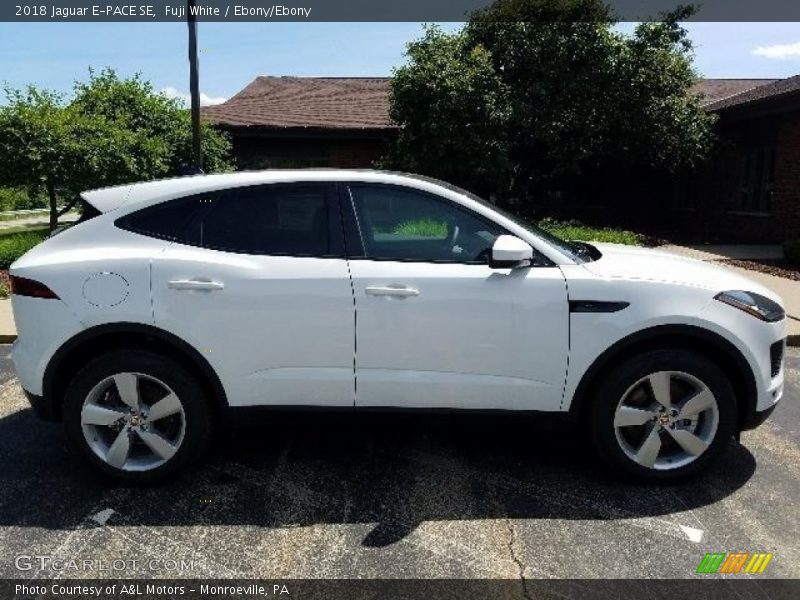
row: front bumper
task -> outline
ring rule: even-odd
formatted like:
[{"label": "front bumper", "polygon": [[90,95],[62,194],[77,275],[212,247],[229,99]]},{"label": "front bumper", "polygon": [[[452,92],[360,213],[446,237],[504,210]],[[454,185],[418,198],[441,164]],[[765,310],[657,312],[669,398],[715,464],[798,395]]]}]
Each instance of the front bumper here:
[{"label": "front bumper", "polygon": [[746,431],[754,429],[758,427],[768,419],[774,411],[777,406],[777,402],[763,411],[752,411],[746,416],[740,427],[741,431]]}]

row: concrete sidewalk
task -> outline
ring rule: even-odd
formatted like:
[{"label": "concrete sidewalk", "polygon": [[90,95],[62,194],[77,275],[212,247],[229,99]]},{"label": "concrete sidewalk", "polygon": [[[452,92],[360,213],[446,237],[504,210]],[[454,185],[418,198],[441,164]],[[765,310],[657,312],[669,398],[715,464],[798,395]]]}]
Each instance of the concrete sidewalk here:
[{"label": "concrete sidewalk", "polygon": [[12,343],[17,337],[15,324],[11,307],[11,301],[8,299],[0,299],[0,344]]},{"label": "concrete sidewalk", "polygon": [[748,260],[759,260],[780,259],[784,258],[782,247],[778,245],[761,245],[740,244],[736,245],[710,245],[692,246],[670,245],[661,246],[656,249],[706,261],[711,261],[731,259]]},{"label": "concrete sidewalk", "polygon": [[[11,219],[0,221],[0,231],[10,229],[23,228],[48,225],[49,221],[49,214],[45,214],[28,217],[15,219]],[[76,212],[69,212],[59,218],[59,225],[64,225],[77,220],[81,215]]]}]

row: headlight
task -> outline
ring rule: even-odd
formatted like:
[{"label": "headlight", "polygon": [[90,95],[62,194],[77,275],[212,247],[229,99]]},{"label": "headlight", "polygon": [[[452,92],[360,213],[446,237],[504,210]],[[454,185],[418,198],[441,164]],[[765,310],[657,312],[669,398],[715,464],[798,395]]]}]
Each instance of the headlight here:
[{"label": "headlight", "polygon": [[739,290],[722,292],[716,295],[715,299],[741,310],[761,320],[768,322],[776,322],[782,320],[785,316],[785,311],[780,305],[770,299],[758,294]]}]

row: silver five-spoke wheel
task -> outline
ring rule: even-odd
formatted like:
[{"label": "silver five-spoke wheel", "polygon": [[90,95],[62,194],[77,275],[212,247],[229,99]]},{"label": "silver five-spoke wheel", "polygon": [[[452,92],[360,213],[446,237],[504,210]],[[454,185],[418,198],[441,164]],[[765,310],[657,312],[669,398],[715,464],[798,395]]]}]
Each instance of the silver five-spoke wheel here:
[{"label": "silver five-spoke wheel", "polygon": [[714,440],[719,422],[719,410],[717,400],[707,385],[694,376],[684,372],[674,371],[659,371],[641,378],[628,388],[619,401],[614,416],[614,426],[617,442],[628,457],[643,467],[659,470],[671,470],[690,464],[705,452]]},{"label": "silver five-spoke wheel", "polygon": [[158,468],[174,456],[182,444],[186,430],[186,417],[181,399],[163,382],[152,376],[130,372],[122,372],[104,379],[91,389],[84,402],[80,417],[84,437],[88,445],[97,456],[110,466],[125,471],[147,471]]}]

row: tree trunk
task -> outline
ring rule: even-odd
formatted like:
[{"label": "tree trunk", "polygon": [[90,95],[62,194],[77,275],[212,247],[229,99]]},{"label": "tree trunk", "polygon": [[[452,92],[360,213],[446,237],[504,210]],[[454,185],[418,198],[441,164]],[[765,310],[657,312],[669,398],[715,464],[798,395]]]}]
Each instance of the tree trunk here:
[{"label": "tree trunk", "polygon": [[55,230],[58,224],[58,219],[57,198],[55,188],[52,182],[48,181],[46,187],[49,199],[50,216],[49,219],[49,228],[51,233]]}]

